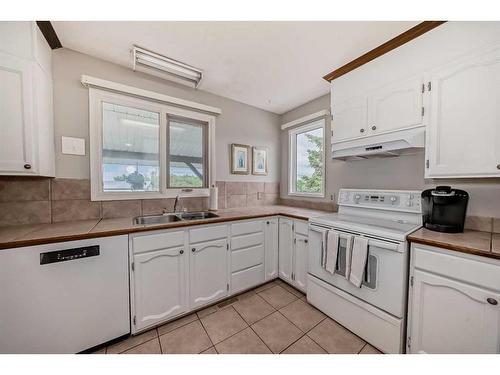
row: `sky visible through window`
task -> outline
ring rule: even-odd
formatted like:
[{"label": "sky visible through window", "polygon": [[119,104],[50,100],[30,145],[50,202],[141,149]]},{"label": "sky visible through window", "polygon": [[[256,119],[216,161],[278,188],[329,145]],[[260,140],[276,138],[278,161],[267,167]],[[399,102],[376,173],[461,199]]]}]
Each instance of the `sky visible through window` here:
[{"label": "sky visible through window", "polygon": [[303,176],[311,177],[314,172],[314,168],[310,165],[309,160],[309,155],[308,150],[319,150],[314,143],[309,140],[306,134],[319,137],[323,137],[323,128],[320,128],[306,132],[297,135],[297,177],[298,179]]}]

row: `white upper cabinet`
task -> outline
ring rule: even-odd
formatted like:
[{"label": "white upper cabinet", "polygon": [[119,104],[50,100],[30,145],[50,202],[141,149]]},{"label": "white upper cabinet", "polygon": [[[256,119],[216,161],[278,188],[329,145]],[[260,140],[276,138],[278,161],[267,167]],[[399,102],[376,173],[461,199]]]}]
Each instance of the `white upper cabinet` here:
[{"label": "white upper cabinet", "polygon": [[355,98],[351,98],[334,105],[334,96],[335,94],[332,88],[332,143],[351,139],[363,136],[367,133],[367,97]]},{"label": "white upper cabinet", "polygon": [[424,88],[422,76],[413,79],[396,82],[380,89],[370,95],[368,99],[368,118],[367,135],[376,134],[423,125],[424,112],[423,111],[423,98]]},{"label": "white upper cabinet", "polygon": [[500,177],[500,46],[481,53],[476,53],[463,60],[447,65],[431,74],[431,113],[426,140],[427,162],[426,177],[430,178],[469,177]]},{"label": "white upper cabinet", "polygon": [[28,175],[55,176],[55,171],[53,115],[51,50],[37,26],[35,22],[0,22],[0,135],[0,175]]}]

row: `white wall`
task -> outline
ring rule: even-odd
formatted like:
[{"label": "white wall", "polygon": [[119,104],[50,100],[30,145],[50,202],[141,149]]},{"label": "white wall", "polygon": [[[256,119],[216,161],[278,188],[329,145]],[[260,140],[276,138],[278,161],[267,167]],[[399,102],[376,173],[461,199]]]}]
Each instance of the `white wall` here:
[{"label": "white wall", "polygon": [[[327,143],[326,174],[326,185],[327,199],[334,193],[336,201],[339,188],[405,189],[425,189],[440,185],[448,185],[468,191],[470,196],[468,215],[494,217],[500,217],[500,178],[482,179],[453,179],[441,180],[424,179],[424,173],[425,161],[423,152],[413,155],[391,158],[359,160],[346,162],[330,159],[330,145],[328,139]],[[328,94],[286,113],[282,115],[282,124],[318,111],[330,108],[330,95]],[[284,162],[281,168],[281,197],[286,198],[303,200],[303,198],[288,196],[288,163]],[[282,145],[282,161],[288,160],[288,129],[282,131],[281,139]],[[327,129],[330,129],[330,120],[327,118]]]},{"label": "white wall", "polygon": [[[216,129],[216,179],[224,181],[280,181],[280,143],[279,116],[263,110],[206,92],[192,89],[140,73],[136,73],[129,69],[64,48],[53,51],[54,104],[56,157],[56,177],[85,179],[89,178],[89,155],[88,90],[80,84],[80,76],[84,74],[141,88],[221,108],[223,113],[217,118]],[[269,176],[237,175],[230,175],[229,151],[231,143],[239,143],[254,146],[265,146],[269,148]],[[62,155],[61,150],[61,136],[81,137],[86,139],[86,156]]]}]

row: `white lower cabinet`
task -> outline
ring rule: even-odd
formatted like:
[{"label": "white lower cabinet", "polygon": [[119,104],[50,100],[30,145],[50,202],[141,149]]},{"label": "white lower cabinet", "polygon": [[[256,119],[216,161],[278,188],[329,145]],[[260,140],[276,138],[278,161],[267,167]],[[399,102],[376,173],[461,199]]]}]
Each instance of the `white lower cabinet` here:
[{"label": "white lower cabinet", "polygon": [[285,218],[279,218],[279,277],[306,293],[307,278],[308,246],[308,226],[307,222],[297,220],[293,220]]},{"label": "white lower cabinet", "polygon": [[274,279],[278,277],[279,251],[279,239],[278,222],[278,218],[270,218],[265,221],[264,236],[265,234],[265,279],[266,281]]},{"label": "white lower cabinet", "polygon": [[482,258],[431,247],[413,244],[410,277],[409,315],[407,353],[500,353],[500,261]]},{"label": "white lower cabinet", "polygon": [[228,295],[229,288],[227,272],[228,266],[228,259],[227,238],[209,242],[190,245],[190,308],[194,309],[210,303],[222,298]]},{"label": "white lower cabinet", "polygon": [[294,263],[294,267],[293,280],[296,287],[306,293],[307,285],[307,275],[308,253],[308,237],[304,235],[300,234],[296,234],[295,241]]},{"label": "white lower cabinet", "polygon": [[134,255],[134,302],[135,330],[140,330],[180,314],[188,310],[186,290],[187,262],[186,261],[187,257],[183,246],[171,249],[161,250]]},{"label": "white lower cabinet", "polygon": [[279,277],[288,282],[292,284],[293,260],[294,238],[294,233],[293,220],[281,217],[279,219]]}]

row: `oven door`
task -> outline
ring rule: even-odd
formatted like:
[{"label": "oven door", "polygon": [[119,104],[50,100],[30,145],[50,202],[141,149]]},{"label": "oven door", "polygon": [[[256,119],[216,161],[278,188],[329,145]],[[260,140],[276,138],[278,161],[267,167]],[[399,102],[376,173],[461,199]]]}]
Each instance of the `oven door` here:
[{"label": "oven door", "polygon": [[[360,288],[350,283],[346,277],[346,235],[362,236],[361,234],[327,228],[312,224],[309,227],[309,257],[308,272],[312,275],[344,291],[393,315],[400,318],[404,317],[407,285],[408,252],[406,243],[397,242],[368,237],[368,257],[363,282]],[[327,230],[336,230],[339,234],[339,248],[335,273],[332,274],[324,269],[321,264],[322,255],[326,250],[324,240]]]}]

